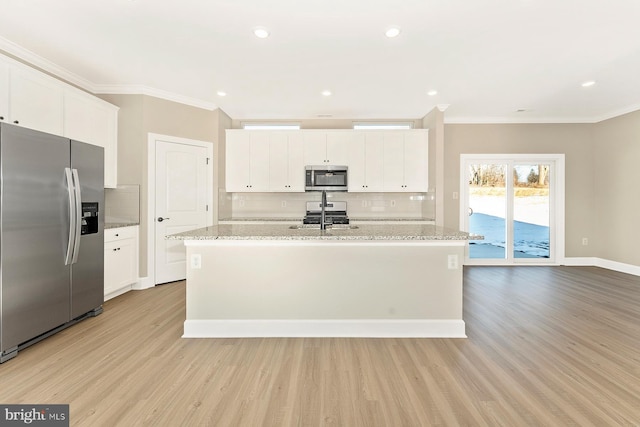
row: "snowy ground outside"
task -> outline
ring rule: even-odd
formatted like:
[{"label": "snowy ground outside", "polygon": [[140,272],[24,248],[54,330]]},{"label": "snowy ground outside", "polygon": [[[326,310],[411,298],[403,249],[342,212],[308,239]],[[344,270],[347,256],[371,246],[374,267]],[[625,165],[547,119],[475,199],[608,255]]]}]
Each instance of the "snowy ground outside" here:
[{"label": "snowy ground outside", "polygon": [[[514,204],[514,258],[549,258],[549,210],[548,197],[542,196],[531,196],[529,197],[516,197]],[[470,241],[470,258],[505,258],[505,222],[506,210],[504,197],[481,195],[471,195],[470,200],[470,206],[473,210],[473,214],[469,218],[469,230],[473,233],[482,235],[486,238],[481,241]]]}]

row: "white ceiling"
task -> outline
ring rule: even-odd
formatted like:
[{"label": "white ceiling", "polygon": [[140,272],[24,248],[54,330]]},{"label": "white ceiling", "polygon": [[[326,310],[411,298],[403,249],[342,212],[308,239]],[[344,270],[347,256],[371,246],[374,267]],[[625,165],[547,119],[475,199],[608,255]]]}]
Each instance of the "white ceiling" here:
[{"label": "white ceiling", "polygon": [[[0,49],[29,60],[97,93],[148,93],[208,108],[220,107],[234,119],[299,119],[330,115],[336,118],[365,119],[396,119],[421,118],[437,105],[447,105],[446,122],[593,122],[640,108],[640,2],[636,0],[321,0],[59,0],[0,0]],[[251,31],[257,26],[268,27],[271,37],[258,40]],[[383,33],[392,24],[403,29],[398,38],[388,39]],[[591,79],[597,83],[586,89],[580,84]],[[327,88],[334,94],[326,98],[320,93]],[[432,88],[439,92],[434,97],[426,94]],[[226,98],[216,95],[221,90],[227,93]]]}]

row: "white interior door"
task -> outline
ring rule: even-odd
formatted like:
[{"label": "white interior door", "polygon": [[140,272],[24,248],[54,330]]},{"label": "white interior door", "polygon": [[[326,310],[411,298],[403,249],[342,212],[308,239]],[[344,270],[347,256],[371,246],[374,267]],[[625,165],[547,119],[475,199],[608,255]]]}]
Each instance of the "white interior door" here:
[{"label": "white interior door", "polygon": [[208,207],[207,148],[199,146],[157,140],[155,146],[155,274],[155,283],[159,284],[186,279],[186,258],[184,242],[175,240],[166,240],[164,236],[207,226]]}]

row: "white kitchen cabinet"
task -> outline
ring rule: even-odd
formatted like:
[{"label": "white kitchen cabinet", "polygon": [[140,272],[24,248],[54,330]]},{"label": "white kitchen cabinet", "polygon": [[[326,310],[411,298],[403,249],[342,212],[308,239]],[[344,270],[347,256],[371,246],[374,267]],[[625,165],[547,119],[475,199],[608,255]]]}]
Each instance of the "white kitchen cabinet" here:
[{"label": "white kitchen cabinet", "polygon": [[0,121],[13,124],[101,146],[105,149],[105,187],[117,187],[117,120],[118,108],[92,95],[5,56],[0,55]]},{"label": "white kitchen cabinet", "polygon": [[104,235],[105,248],[104,257],[104,290],[105,300],[112,298],[125,292],[131,289],[133,284],[137,282],[138,278],[138,226],[114,228],[105,230]]},{"label": "white kitchen cabinet", "polygon": [[4,62],[0,60],[0,122],[9,122],[9,64]]},{"label": "white kitchen cabinet", "polygon": [[64,136],[76,140],[99,146],[104,148],[105,163],[104,176],[104,186],[108,188],[115,188],[117,184],[117,120],[118,108],[100,99],[73,88],[66,88],[64,92]]},{"label": "white kitchen cabinet", "polygon": [[303,141],[302,135],[298,132],[269,132],[269,192],[305,192],[304,172]]},{"label": "white kitchen cabinet", "polygon": [[62,82],[35,70],[25,67],[10,65],[9,70],[9,123],[57,135],[63,135],[63,86]]},{"label": "white kitchen cabinet", "polygon": [[225,187],[227,192],[269,192],[269,144],[268,131],[226,130],[226,142]]},{"label": "white kitchen cabinet", "polygon": [[305,165],[346,165],[348,161],[348,145],[354,132],[350,130],[341,131],[325,130],[323,131],[319,130],[317,131],[302,131],[304,136],[304,161]]},{"label": "white kitchen cabinet", "polygon": [[383,192],[428,192],[428,132],[424,130],[411,130],[413,131],[383,132]]},{"label": "white kitchen cabinet", "polygon": [[379,132],[372,132],[354,131],[351,139],[349,143],[348,158],[348,191],[353,192],[383,192],[383,135]]}]

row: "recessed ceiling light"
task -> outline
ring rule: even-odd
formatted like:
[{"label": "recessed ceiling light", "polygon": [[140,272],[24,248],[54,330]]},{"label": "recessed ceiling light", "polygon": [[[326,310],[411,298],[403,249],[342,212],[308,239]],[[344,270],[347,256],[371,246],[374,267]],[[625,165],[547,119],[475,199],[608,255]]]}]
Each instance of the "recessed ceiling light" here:
[{"label": "recessed ceiling light", "polygon": [[223,97],[227,95],[227,93],[223,91],[217,91],[217,95],[221,97]]},{"label": "recessed ceiling light", "polygon": [[583,83],[582,82],[582,87],[590,87],[594,85],[595,85],[596,82],[592,80],[591,81],[587,81]]},{"label": "recessed ceiling light", "polygon": [[436,90],[430,90],[426,93],[428,94],[426,95],[433,96],[437,95],[438,91]]},{"label": "recessed ceiling light", "polygon": [[400,28],[396,27],[391,27],[387,29],[385,33],[386,37],[391,38],[397,37],[400,33],[401,32]]},{"label": "recessed ceiling light", "polygon": [[332,95],[332,92],[329,90],[324,90],[320,93],[324,96],[327,97]]},{"label": "recessed ceiling light", "polygon": [[259,38],[265,38],[269,37],[270,33],[269,32],[266,28],[262,27],[255,27],[253,31],[255,36]]}]

